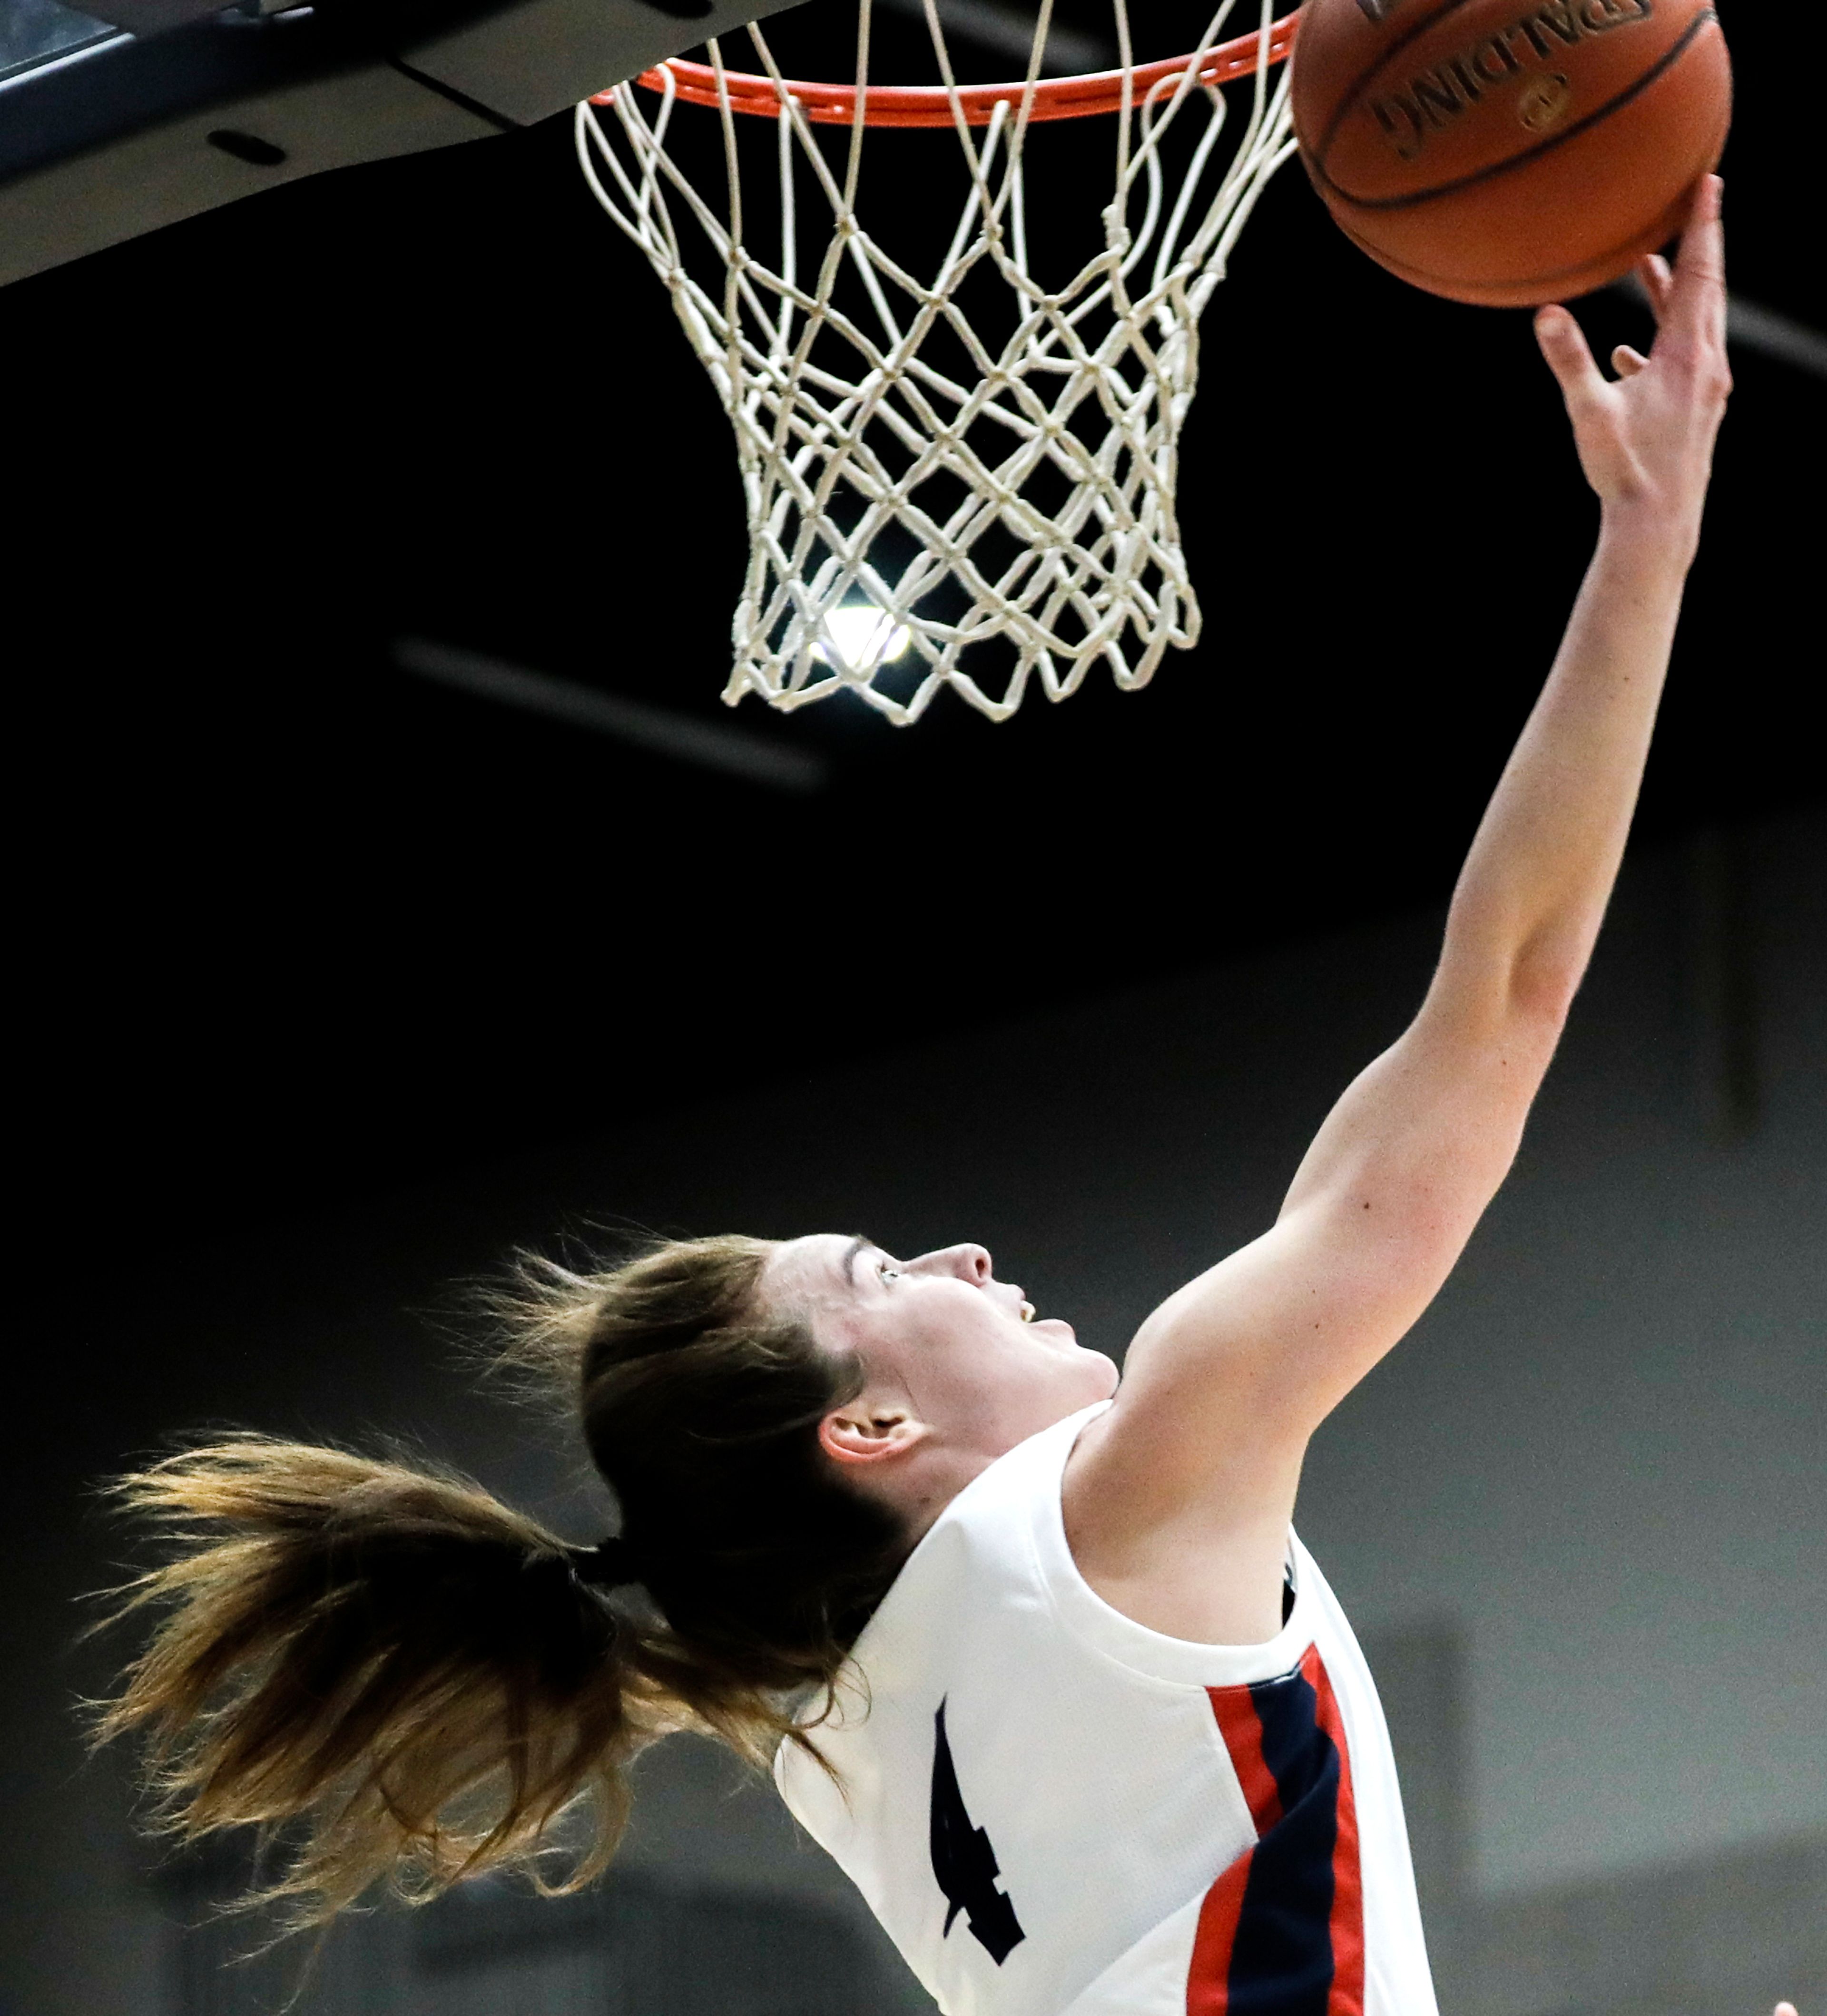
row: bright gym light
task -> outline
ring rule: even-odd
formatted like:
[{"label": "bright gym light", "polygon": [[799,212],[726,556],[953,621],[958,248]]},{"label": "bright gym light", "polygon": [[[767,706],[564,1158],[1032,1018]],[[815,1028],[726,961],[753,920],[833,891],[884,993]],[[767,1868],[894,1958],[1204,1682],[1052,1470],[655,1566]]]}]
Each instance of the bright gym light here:
[{"label": "bright gym light", "polygon": [[871,603],[855,603],[831,609],[823,619],[829,643],[816,646],[817,655],[828,663],[836,661],[841,671],[864,675],[880,665],[900,658],[909,647],[910,639],[907,627]]}]

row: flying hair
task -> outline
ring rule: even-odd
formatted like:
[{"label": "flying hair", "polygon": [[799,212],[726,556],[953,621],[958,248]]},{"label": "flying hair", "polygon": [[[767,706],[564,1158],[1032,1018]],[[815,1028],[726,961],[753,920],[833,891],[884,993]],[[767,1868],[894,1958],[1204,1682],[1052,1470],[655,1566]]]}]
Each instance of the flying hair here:
[{"label": "flying hair", "polygon": [[618,1267],[584,1273],[529,1258],[490,1299],[503,1364],[559,1399],[622,1510],[622,1532],[596,1548],[577,1548],[457,1472],[426,1461],[246,1435],[195,1444],[110,1486],[114,1503],[154,1536],[164,1559],[119,1590],[109,1621],[157,1618],[118,1694],[97,1709],[95,1741],[141,1736],[155,1826],[183,1841],[252,1827],[282,1851],[251,1900],[282,1902],[293,1925],[322,1924],[377,1888],[423,1903],[467,1877],[516,1868],[547,1894],[577,1890],[607,1867],[628,1820],[627,1766],[645,1745],[677,1730],[707,1733],[762,1769],[783,1740],[810,1748],[849,1646],[898,1568],[906,1543],[891,1516],[837,1479],[817,1446],[817,1422],[860,1387],[856,1363],[819,1345],[803,1319],[770,1311],[759,1291],[768,1244],[733,1237],[654,1243]]}]

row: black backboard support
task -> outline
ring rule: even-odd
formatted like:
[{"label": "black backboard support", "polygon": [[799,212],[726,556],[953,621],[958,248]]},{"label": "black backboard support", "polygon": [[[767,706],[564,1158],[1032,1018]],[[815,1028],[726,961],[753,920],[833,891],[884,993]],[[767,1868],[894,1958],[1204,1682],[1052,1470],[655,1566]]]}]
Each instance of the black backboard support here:
[{"label": "black backboard support", "polygon": [[262,0],[214,10],[193,0],[95,0],[100,13],[72,13],[45,0],[0,0],[18,61],[0,80],[0,282],[18,279],[282,182],[340,166],[429,149],[533,124],[706,38],[782,10],[790,0],[319,0],[313,5],[270,7]]}]

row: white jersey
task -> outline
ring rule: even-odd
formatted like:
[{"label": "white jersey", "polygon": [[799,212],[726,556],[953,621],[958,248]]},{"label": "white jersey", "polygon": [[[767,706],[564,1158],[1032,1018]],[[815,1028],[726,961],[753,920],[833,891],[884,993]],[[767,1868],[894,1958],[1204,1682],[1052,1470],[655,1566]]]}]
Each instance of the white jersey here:
[{"label": "white jersey", "polygon": [[1097,1406],[1061,1421],[1004,1456],[958,1495],[915,1549],[853,1649],[835,1717],[813,1733],[841,1787],[791,1744],[779,1752],[775,1776],[790,1809],[851,1877],[945,2016],[1436,2016],[1389,1737],[1373,1683],[1349,1625],[1310,1556],[1290,1534],[1291,1607],[1281,1633],[1258,1646],[1209,1646],[1166,1637],[1104,1604],[1079,1574],[1065,1539],[1060,1493],[1067,1456]]}]

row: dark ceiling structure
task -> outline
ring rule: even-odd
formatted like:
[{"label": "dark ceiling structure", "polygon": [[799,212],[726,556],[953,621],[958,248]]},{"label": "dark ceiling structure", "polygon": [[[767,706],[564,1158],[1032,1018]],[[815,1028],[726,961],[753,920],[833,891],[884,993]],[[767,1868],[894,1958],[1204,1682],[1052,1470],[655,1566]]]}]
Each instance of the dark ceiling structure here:
[{"label": "dark ceiling structure", "polygon": [[[608,1127],[621,1117],[1022,1013],[1036,1006],[1440,898],[1554,646],[1596,522],[1526,315],[1458,308],[1408,290],[1353,251],[1290,167],[1252,221],[1210,312],[1181,483],[1186,538],[1206,609],[1203,639],[1133,696],[1104,682],[995,727],[948,700],[900,733],[843,699],[787,719],[719,703],[744,544],[729,430],[650,272],[581,185],[563,117],[518,133],[314,178],[101,252],[0,291],[0,337],[10,375],[10,678],[18,733],[26,1147],[48,1238],[118,1247],[196,1219],[259,1218]],[[1639,830],[1649,840],[1746,818],[1819,791],[1820,577],[1827,380],[1746,349]],[[1778,315],[1827,324],[1800,157],[1813,104],[1775,9],[1728,16],[1740,93],[1727,171],[1735,285]],[[600,718],[560,720],[425,670],[427,650],[598,696]],[[1045,200],[1061,218],[1094,200],[1108,135],[1083,129],[1054,149]],[[774,25],[805,62],[848,47],[845,9],[820,0]],[[666,729],[744,730],[760,769],[702,762]],[[1644,336],[1641,311],[1613,294],[1581,307],[1596,347]],[[881,200],[917,205],[914,136],[895,136]]]}]

